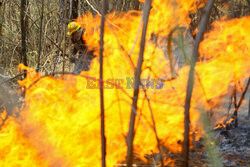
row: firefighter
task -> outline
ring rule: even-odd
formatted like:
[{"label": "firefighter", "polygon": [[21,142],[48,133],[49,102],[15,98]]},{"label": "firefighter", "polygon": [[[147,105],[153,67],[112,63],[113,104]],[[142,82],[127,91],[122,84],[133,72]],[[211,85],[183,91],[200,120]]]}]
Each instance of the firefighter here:
[{"label": "firefighter", "polygon": [[73,57],[71,58],[70,59],[71,62],[75,63],[73,73],[80,74],[81,71],[88,71],[90,70],[90,66],[92,59],[96,57],[93,50],[89,50],[87,46],[86,47],[86,43],[82,36],[83,36],[84,31],[81,27],[79,23],[73,21],[68,24],[68,30],[67,35],[71,36],[71,40],[73,45],[74,45],[72,53]]}]

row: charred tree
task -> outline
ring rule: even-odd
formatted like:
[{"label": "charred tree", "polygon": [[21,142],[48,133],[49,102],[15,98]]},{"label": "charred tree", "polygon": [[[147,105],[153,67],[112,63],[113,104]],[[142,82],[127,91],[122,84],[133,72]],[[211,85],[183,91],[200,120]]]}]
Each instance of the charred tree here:
[{"label": "charred tree", "polygon": [[27,66],[28,65],[27,60],[27,39],[28,23],[28,18],[25,16],[27,16],[28,0],[21,0],[20,13],[21,30],[21,49],[22,47],[21,52],[21,62],[25,65]]},{"label": "charred tree", "polygon": [[78,2],[79,4],[78,0],[72,0],[71,11],[71,20],[73,20],[77,18],[78,16]]}]

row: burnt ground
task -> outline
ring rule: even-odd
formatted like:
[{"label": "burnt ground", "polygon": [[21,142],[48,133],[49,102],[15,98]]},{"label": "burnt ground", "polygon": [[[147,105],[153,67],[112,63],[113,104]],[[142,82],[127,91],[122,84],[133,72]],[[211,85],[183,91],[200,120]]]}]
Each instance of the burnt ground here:
[{"label": "burnt ground", "polygon": [[241,166],[242,167],[249,167],[250,165],[250,121],[249,119],[248,121],[246,116],[245,119],[239,119],[239,124],[237,128],[233,127],[232,127],[228,129],[222,129],[218,130],[215,132],[218,143],[220,149],[220,153],[222,157],[222,161],[224,165],[224,166],[229,167]]},{"label": "burnt ground", "polygon": [[[234,104],[230,105],[230,101],[231,96],[227,95],[223,97],[223,102],[218,106],[213,109],[213,114],[211,117],[211,125],[215,128],[206,132],[210,133],[217,146],[214,146],[219,150],[214,152],[218,155],[219,161],[226,167],[250,167],[250,120],[249,113],[250,93],[249,88],[245,95],[244,99],[241,104],[238,111],[238,127],[235,126],[235,118],[233,122],[228,121],[235,116],[233,116],[234,110]],[[205,150],[206,150],[205,142],[203,137],[201,137],[200,140],[193,143],[194,147],[190,152],[190,166],[194,167],[202,166],[206,167],[208,166],[214,167],[213,165],[209,165],[208,155]],[[225,126],[217,128],[216,127],[223,122],[219,122],[217,121],[223,119],[221,118],[226,118],[223,123]],[[237,101],[238,103],[240,98],[243,93],[237,92]]]},{"label": "burnt ground", "polygon": [[242,103],[238,111],[238,127],[234,127],[234,122],[232,122],[232,126],[230,126],[227,128],[223,128],[216,131],[215,132],[216,138],[218,141],[218,143],[222,157],[222,161],[224,166],[229,167],[250,167],[250,118],[248,114],[250,105],[250,91],[248,90]]},{"label": "burnt ground", "polygon": [[[220,128],[214,131],[215,138],[218,144],[219,149],[219,153],[221,157],[222,164],[226,167],[250,167],[250,118],[248,114],[250,105],[250,91],[248,90],[242,103],[238,111],[238,127],[235,127],[235,121],[229,123],[226,127]],[[229,107],[228,99],[226,104],[225,102],[223,106],[227,111],[223,114],[227,114],[231,115],[224,122],[224,123],[233,117],[233,104],[230,110],[228,110],[228,105]],[[240,97],[241,94],[239,92],[239,97]]]}]

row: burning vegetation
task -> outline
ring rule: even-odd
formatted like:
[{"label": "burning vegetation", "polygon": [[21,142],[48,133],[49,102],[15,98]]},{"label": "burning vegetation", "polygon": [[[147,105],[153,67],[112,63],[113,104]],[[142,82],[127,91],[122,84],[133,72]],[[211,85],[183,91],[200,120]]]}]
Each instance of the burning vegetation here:
[{"label": "burning vegetation", "polygon": [[[94,16],[90,13],[86,13],[75,20],[84,32],[82,36],[87,47],[93,55],[89,71],[83,71],[78,75],[69,73],[48,75],[39,72],[22,64],[17,67],[26,73],[25,79],[18,82],[21,87],[20,92],[25,99],[21,106],[6,117],[6,108],[1,108],[1,117],[3,121],[0,132],[0,166],[28,166],[93,167],[102,165],[100,110],[100,83],[104,83],[106,154],[106,163],[107,167],[116,166],[126,166],[129,126],[131,119],[130,114],[134,96],[135,72],[140,49],[143,20],[143,11],[134,11],[107,14],[104,28],[103,81],[99,81],[99,62],[101,22],[101,16]],[[133,164],[139,166],[147,165],[158,166],[176,166],[183,163],[182,155],[184,136],[184,113],[186,93],[192,54],[193,40],[192,36],[188,29],[191,21],[189,15],[198,9],[204,7],[206,3],[196,0],[153,0],[151,6],[147,29],[143,59],[140,76],[142,84],[140,86],[135,117],[133,147]],[[199,48],[199,55],[194,74],[194,85],[190,107],[190,128],[189,135],[190,151],[197,152],[197,144],[202,143],[201,152],[208,149],[205,158],[216,152],[217,145],[213,135],[207,136],[212,131],[227,127],[234,122],[236,118],[232,117],[225,121],[225,117],[216,113],[226,113],[215,109],[220,105],[224,105],[226,96],[232,94],[233,90],[239,94],[244,93],[244,82],[249,79],[250,69],[250,16],[232,19],[223,18],[212,23],[210,29],[204,36]],[[196,162],[198,158],[190,158],[189,165],[198,166],[202,164],[223,164],[217,162],[213,163],[204,158]],[[202,121],[204,116],[209,123]],[[180,66],[178,60],[183,60]],[[186,47],[181,45],[188,43]],[[200,142],[204,138],[206,142]],[[182,38],[188,36],[189,39]],[[243,89],[239,86],[243,84]],[[241,106],[236,104],[236,108]],[[211,123],[213,128],[209,128]]]}]

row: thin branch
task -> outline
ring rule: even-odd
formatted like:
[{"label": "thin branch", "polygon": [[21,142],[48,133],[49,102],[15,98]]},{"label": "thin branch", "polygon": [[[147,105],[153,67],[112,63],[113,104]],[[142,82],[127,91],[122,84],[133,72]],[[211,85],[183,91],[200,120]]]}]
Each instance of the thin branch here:
[{"label": "thin branch", "polygon": [[[0,131],[1,129],[7,120],[8,116],[9,115],[7,111],[6,112],[6,116],[3,118],[1,118]],[[0,110],[1,110],[1,109],[0,108]]]},{"label": "thin branch", "polygon": [[[44,31],[42,32],[46,34],[46,38],[55,46],[56,46],[56,47],[59,51],[63,53],[63,49],[54,42],[54,40],[52,40]],[[36,22],[38,21],[36,20],[34,21],[31,16],[27,15],[28,17],[33,23],[34,24],[29,27],[29,29],[32,29],[32,26],[35,25],[38,29],[39,27]],[[51,12],[46,13],[46,17],[48,14],[51,14],[52,10]]]},{"label": "thin branch", "polygon": [[143,20],[143,18],[141,18],[138,28],[137,32],[136,37],[130,51],[128,55],[130,58],[132,54],[138,40],[140,31],[141,29],[142,24]]},{"label": "thin branch", "polygon": [[[26,75],[27,72],[25,72],[27,71],[20,73],[15,76],[12,77],[5,80],[1,82],[0,81],[0,85],[1,85],[14,79],[18,78],[18,77]],[[0,76],[1,76],[1,75],[0,74]]]},{"label": "thin branch", "polygon": [[209,19],[210,12],[214,2],[214,0],[209,0],[206,6],[204,11],[204,15],[202,16],[201,21],[199,27],[198,33],[197,33],[194,45],[193,54],[190,67],[189,75],[186,93],[185,104],[184,109],[185,107],[184,114],[184,131],[183,152],[183,158],[184,160],[183,165],[184,167],[188,167],[189,153],[189,141],[190,121],[190,112],[189,114],[191,99],[193,89],[194,81],[194,75],[195,65],[197,60],[199,56],[198,50],[200,42],[202,41],[203,35],[206,29],[207,24]]},{"label": "thin branch", "polygon": [[91,3],[87,0],[86,1],[87,3],[92,9],[93,10],[99,15],[101,16],[101,14]]},{"label": "thin branch", "polygon": [[[161,167],[164,167],[164,164],[162,154],[162,150],[160,140],[156,129],[156,125],[153,112],[151,105],[150,100],[147,94],[147,92],[145,88],[143,88],[145,96],[146,99],[148,103],[151,116],[152,123],[153,123],[152,127],[155,134],[155,135],[157,142],[157,146],[159,150],[160,155]],[[143,86],[142,83],[141,85]]]},{"label": "thin branch", "polygon": [[[103,82],[101,82],[100,85],[100,99],[101,117],[101,144],[102,162],[102,167],[106,167],[106,145],[105,128],[105,123],[104,98],[103,86],[104,86]],[[100,70],[100,80],[103,80],[103,59],[104,41],[104,31],[105,17],[107,2],[106,0],[103,0],[102,11],[101,21],[100,34]]]},{"label": "thin branch", "polygon": [[150,11],[152,0],[146,0],[145,3],[143,15],[143,26],[141,39],[139,56],[135,73],[135,78],[134,87],[133,100],[130,118],[129,128],[128,132],[127,141],[127,167],[132,167],[133,159],[133,148],[134,132],[135,118],[137,111],[137,103],[139,94],[140,78],[142,68],[141,70],[141,68],[143,63],[143,59],[145,46],[146,34],[148,22]]},{"label": "thin branch", "polygon": [[[105,18],[105,21],[109,24],[107,25],[111,25],[117,28],[123,32],[126,33],[125,31],[124,31],[118,26],[112,23],[109,19]],[[90,4],[90,6],[99,16],[103,16],[102,15],[91,3],[87,0],[86,1],[89,6]]]},{"label": "thin branch", "polygon": [[227,113],[227,117],[229,117],[230,111],[232,104],[233,99],[233,95],[230,96],[230,97],[228,109]]}]

